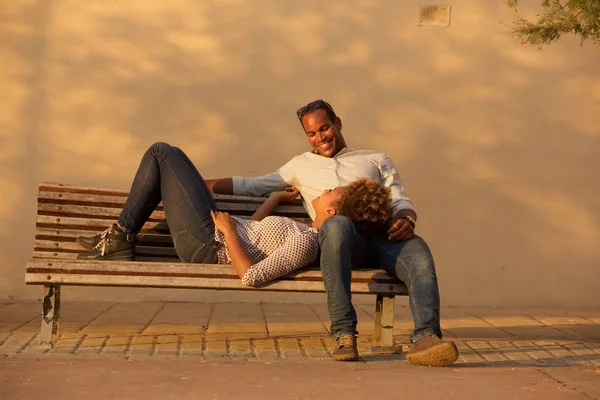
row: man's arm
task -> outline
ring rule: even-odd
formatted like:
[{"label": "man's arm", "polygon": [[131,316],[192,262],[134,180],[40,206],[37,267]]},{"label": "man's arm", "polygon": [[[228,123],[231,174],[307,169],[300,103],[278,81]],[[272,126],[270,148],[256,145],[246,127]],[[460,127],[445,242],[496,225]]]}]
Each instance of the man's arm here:
[{"label": "man's arm", "polygon": [[209,179],[205,181],[211,194],[226,194],[233,195],[233,178],[229,177],[228,178],[214,179]]},{"label": "man's arm", "polygon": [[409,217],[416,222],[416,215],[413,210],[405,209],[399,211],[394,217],[391,224],[390,228],[388,230],[389,240],[394,241],[401,241],[406,240],[413,236],[415,228],[413,226],[405,217]]},{"label": "man's arm", "polygon": [[230,194],[246,196],[263,197],[267,197],[271,192],[281,191],[290,186],[281,176],[278,171],[261,176],[247,178],[238,176],[219,179],[215,179],[205,180],[210,192],[214,194]]},{"label": "man's arm", "polygon": [[388,231],[389,240],[394,241],[401,241],[409,239],[414,235],[414,224],[417,220],[417,216],[414,210],[412,203],[406,194],[400,177],[391,159],[386,154],[381,161],[380,167],[382,178],[382,183],[391,189],[393,211],[396,212],[391,222],[391,225]]}]

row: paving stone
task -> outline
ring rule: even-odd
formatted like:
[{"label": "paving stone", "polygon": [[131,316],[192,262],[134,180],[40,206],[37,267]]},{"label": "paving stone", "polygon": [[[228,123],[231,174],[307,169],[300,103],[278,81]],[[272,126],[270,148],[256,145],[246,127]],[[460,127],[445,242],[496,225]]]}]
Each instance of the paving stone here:
[{"label": "paving stone", "polygon": [[5,305],[4,307],[0,308],[0,321],[5,322],[10,322],[25,323],[33,318],[41,316],[42,312],[42,301],[20,301],[15,303]]},{"label": "paving stone", "polygon": [[105,355],[109,355],[124,356],[130,344],[133,339],[133,335],[123,335],[113,336],[111,335],[102,350],[101,354]]},{"label": "paving stone", "polygon": [[538,346],[542,346],[544,350],[548,352],[554,357],[563,360],[567,365],[574,366],[588,366],[593,365],[582,357],[576,354],[571,351],[563,344],[565,342],[547,341],[537,342]]},{"label": "paving stone", "polygon": [[78,345],[82,342],[83,336],[81,333],[68,333],[61,335],[51,350],[48,354],[57,355],[75,355]]},{"label": "paving stone", "polygon": [[299,345],[297,338],[279,338],[275,340],[278,347],[282,358],[293,359],[299,359],[304,358],[303,354]]},{"label": "paving stone", "polygon": [[41,329],[41,315],[38,315],[27,321],[23,322],[14,321],[0,322],[0,336],[6,336],[12,332],[17,331],[23,333],[39,333]]},{"label": "paving stone", "polygon": [[504,364],[511,365],[515,363],[512,360],[505,356],[495,348],[489,343],[485,341],[470,340],[466,343],[473,349],[482,357],[487,361],[498,365]]},{"label": "paving stone", "polygon": [[508,341],[490,341],[491,346],[493,347],[500,353],[515,363],[521,365],[540,365],[537,361],[533,359],[523,351]]},{"label": "paving stone", "polygon": [[152,335],[135,335],[132,339],[130,345],[128,355],[131,356],[149,356],[154,354],[154,350],[156,341],[156,337]]},{"label": "paving stone", "polygon": [[459,354],[459,362],[466,363],[482,363],[486,361],[485,359],[478,354],[475,350],[470,347],[464,342],[460,340],[454,342],[458,348]]},{"label": "paving stone", "polygon": [[156,338],[155,347],[155,355],[161,356],[176,357],[179,355],[179,348],[182,341],[182,336],[178,335],[161,335]]},{"label": "paving stone", "polygon": [[546,309],[530,309],[523,313],[529,317],[539,322],[545,326],[549,326],[575,339],[581,339],[586,338],[589,340],[600,340],[600,327],[592,321],[581,317],[568,314],[566,310]]},{"label": "paving stone", "polygon": [[274,339],[270,338],[264,338],[260,339],[252,339],[251,344],[255,354],[257,358],[266,359],[271,359],[280,358],[279,354],[276,348]]},{"label": "paving stone", "polygon": [[[0,341],[9,334],[13,331],[17,330],[22,327],[33,321],[30,320],[25,322],[17,321],[0,321]],[[39,322],[42,319],[35,317],[31,319]],[[36,324],[28,324],[31,326]],[[39,324],[38,327],[39,329]]]},{"label": "paving stone", "polygon": [[182,336],[180,352],[179,356],[203,357],[204,335],[196,334],[187,334]]},{"label": "paving stone", "polygon": [[516,340],[511,342],[517,347],[523,351],[533,359],[537,361],[541,365],[566,365],[566,362],[556,359],[549,353],[535,343],[530,341],[522,340]]},{"label": "paving stone", "polygon": [[209,323],[209,320],[213,307],[211,303],[193,303],[176,302],[172,303],[166,303],[164,306],[144,331],[145,334],[164,335],[175,334],[179,335],[186,334],[201,334],[205,332]]},{"label": "paving stone", "polygon": [[227,338],[228,352],[229,357],[239,357],[252,358],[255,356],[252,352],[250,342],[250,338],[246,337],[231,337],[231,336]]},{"label": "paving stone", "polygon": [[24,332],[16,331],[6,338],[0,347],[0,354],[12,354],[19,353],[23,351],[27,345],[34,342],[38,337],[38,333]]},{"label": "paving stone", "polygon": [[292,335],[321,334],[327,333],[322,321],[311,308],[303,304],[289,304],[265,303],[261,304],[267,324],[267,328],[270,336],[276,336],[281,334]]},{"label": "paving stone", "polygon": [[77,351],[77,355],[98,355],[103,350],[103,346],[108,344],[109,337],[104,335],[85,335],[85,338],[79,347]]},{"label": "paving stone", "polygon": [[117,304],[113,302],[69,302],[61,304],[60,315],[60,329],[59,331],[60,335],[78,332],[90,324],[95,319],[105,312],[109,310]]},{"label": "paving stone", "polygon": [[[550,326],[546,326],[542,322],[523,314],[523,309],[503,309],[489,308],[487,309],[480,309],[472,312],[483,320],[500,329],[514,338],[530,340],[556,340],[573,338],[569,334],[562,332]],[[510,337],[504,336],[504,338],[510,339]]]},{"label": "paving stone", "polygon": [[235,334],[242,332],[249,334],[267,334],[266,324],[260,304],[256,303],[215,303],[214,308],[209,323],[207,334]]},{"label": "paving stone", "polygon": [[311,358],[320,359],[328,359],[332,357],[325,347],[321,338],[315,337],[309,338],[301,338],[300,343],[307,357]]},{"label": "paving stone", "polygon": [[[359,333],[373,334],[374,324],[373,314],[369,312],[365,309],[366,305],[360,304],[355,305],[355,310],[357,314],[357,329]],[[312,307],[311,308],[319,318],[321,320],[326,331],[329,332],[331,322],[329,317],[326,304],[313,304],[309,306]]]},{"label": "paving stone", "polygon": [[600,310],[597,308],[590,308],[586,309],[568,309],[564,311],[569,315],[579,317],[585,319],[598,325],[600,325]]},{"label": "paving stone", "polygon": [[596,367],[600,367],[600,354],[592,349],[589,344],[585,343],[577,342],[560,342],[566,349],[574,353],[579,356],[584,360],[588,362]]},{"label": "paving stone", "polygon": [[229,357],[227,346],[227,336],[222,334],[214,334],[212,335],[206,336],[205,347],[206,345],[204,354],[206,358],[215,357]]},{"label": "paving stone", "polygon": [[159,310],[162,308],[164,303],[154,302],[135,302],[131,303],[119,303],[105,312],[101,314],[82,329],[82,333],[91,334],[121,335],[132,334],[137,334],[143,331],[150,323]]},{"label": "paving stone", "polygon": [[490,321],[478,314],[484,314],[476,308],[477,314],[473,313],[471,309],[463,308],[444,308],[441,312],[441,327],[446,338],[451,339],[460,339],[471,340],[476,339],[489,340],[493,339],[498,340],[514,338],[511,334],[504,331],[501,326],[494,325],[492,321]]}]

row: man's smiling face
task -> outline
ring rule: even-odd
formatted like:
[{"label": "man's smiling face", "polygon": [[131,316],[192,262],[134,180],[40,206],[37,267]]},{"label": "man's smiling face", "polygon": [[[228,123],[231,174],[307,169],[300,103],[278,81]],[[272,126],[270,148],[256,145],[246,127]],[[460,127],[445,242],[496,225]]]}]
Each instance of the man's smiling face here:
[{"label": "man's smiling face", "polygon": [[346,146],[345,141],[342,135],[341,130],[342,124],[338,117],[335,121],[331,121],[327,113],[324,109],[317,109],[306,114],[302,117],[302,125],[305,131],[310,144],[317,153],[325,157],[331,158]]}]

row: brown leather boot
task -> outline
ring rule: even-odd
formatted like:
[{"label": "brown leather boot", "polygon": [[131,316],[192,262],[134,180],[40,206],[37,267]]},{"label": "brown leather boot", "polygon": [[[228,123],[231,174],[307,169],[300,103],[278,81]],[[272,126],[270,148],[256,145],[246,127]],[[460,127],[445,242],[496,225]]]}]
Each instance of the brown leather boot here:
[{"label": "brown leather boot", "polygon": [[352,335],[343,335],[338,338],[337,341],[338,348],[333,352],[332,357],[334,360],[341,361],[353,361],[357,360],[358,356],[357,347],[356,336]]},{"label": "brown leather boot", "polygon": [[445,342],[435,335],[426,335],[415,342],[406,356],[407,361],[414,365],[437,367],[447,366],[455,362],[458,357],[458,351],[456,345],[452,342]]}]

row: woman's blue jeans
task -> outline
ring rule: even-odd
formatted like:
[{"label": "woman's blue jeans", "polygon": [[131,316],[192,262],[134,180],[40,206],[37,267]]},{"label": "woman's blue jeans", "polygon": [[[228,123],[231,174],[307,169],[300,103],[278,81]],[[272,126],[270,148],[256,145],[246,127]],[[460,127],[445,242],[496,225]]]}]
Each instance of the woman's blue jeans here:
[{"label": "woman's blue jeans", "polygon": [[217,252],[222,245],[215,241],[214,232],[215,226],[210,214],[211,210],[217,209],[213,198],[204,180],[188,157],[179,149],[168,144],[159,142],[152,145],[143,156],[124,207],[118,219],[119,224],[129,232],[137,234],[162,200],[164,210],[177,254],[183,262],[194,263],[217,263]]},{"label": "woman's blue jeans", "polygon": [[344,216],[337,215],[327,219],[319,231],[319,240],[321,252],[320,264],[327,296],[328,309],[331,322],[331,334],[335,338],[348,334],[357,334],[357,316],[351,301],[351,269],[361,265],[364,260],[369,260],[369,264],[381,266],[390,276],[398,278],[406,283],[409,293],[409,302],[415,326],[411,339],[413,343],[424,335],[434,334],[441,338],[439,310],[440,300],[434,261],[428,246],[422,238],[416,235],[407,241],[395,242],[388,240],[386,232],[364,237],[360,235],[352,221]]}]

